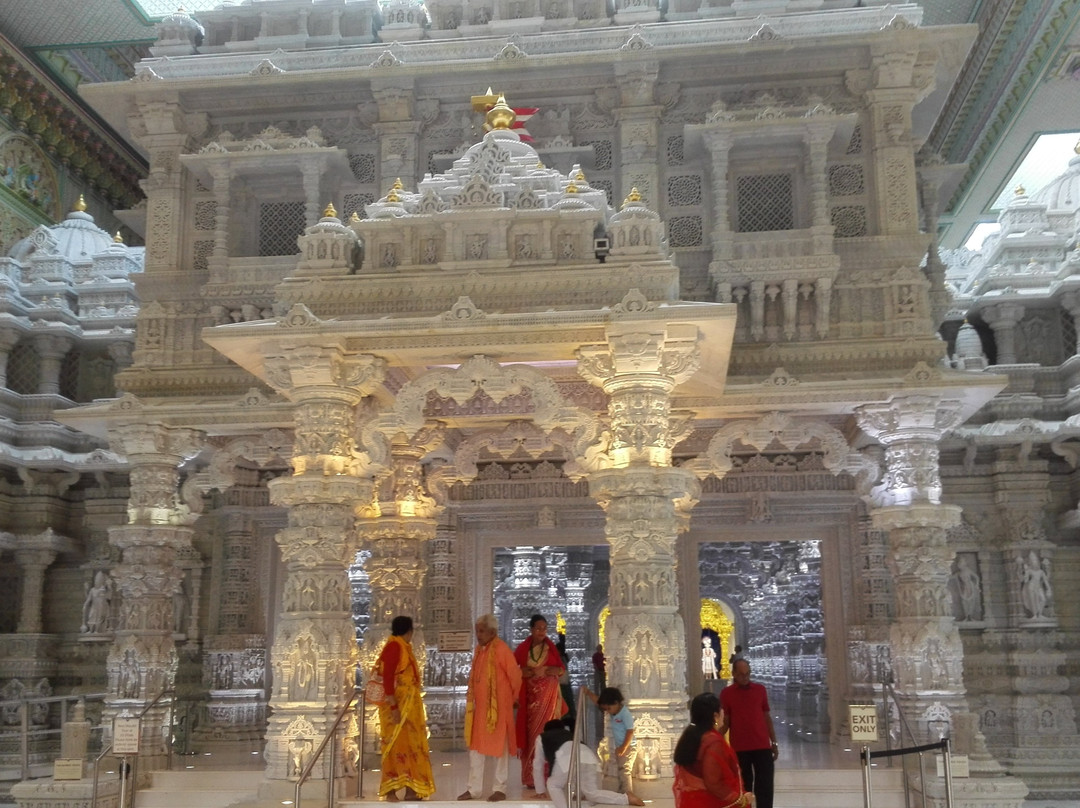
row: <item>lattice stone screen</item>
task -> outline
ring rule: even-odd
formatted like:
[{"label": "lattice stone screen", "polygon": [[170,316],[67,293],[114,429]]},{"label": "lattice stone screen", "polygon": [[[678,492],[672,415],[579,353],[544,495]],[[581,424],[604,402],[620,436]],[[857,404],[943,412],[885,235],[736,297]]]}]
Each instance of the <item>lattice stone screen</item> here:
[{"label": "lattice stone screen", "polygon": [[354,212],[361,218],[366,218],[365,206],[374,203],[374,195],[370,193],[345,193],[343,199],[343,209],[341,215],[342,220],[347,221]]},{"label": "lattice stone screen", "polygon": [[7,368],[7,386],[12,392],[23,394],[36,394],[38,390],[38,384],[40,373],[40,359],[38,353],[30,343],[24,340],[17,344],[12,350],[9,356]]},{"label": "lattice stone screen", "polygon": [[376,179],[375,160],[375,155],[371,153],[358,153],[349,155],[349,164],[354,177],[358,182],[367,183],[374,183]]},{"label": "lattice stone screen", "polygon": [[738,213],[737,232],[751,232],[789,230],[794,228],[792,176],[788,174],[741,175],[737,181],[737,207]]},{"label": "lattice stone screen", "polygon": [[259,237],[259,256],[291,255],[299,252],[296,239],[305,229],[304,202],[270,202],[260,204]]}]

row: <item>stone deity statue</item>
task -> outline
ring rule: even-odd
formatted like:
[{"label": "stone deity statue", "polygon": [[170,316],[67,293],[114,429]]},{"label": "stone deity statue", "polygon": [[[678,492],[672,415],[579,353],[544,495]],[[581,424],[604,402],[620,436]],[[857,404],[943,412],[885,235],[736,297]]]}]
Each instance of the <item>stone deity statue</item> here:
[{"label": "stone deity statue", "polygon": [[87,593],[83,608],[83,619],[80,631],[85,634],[100,634],[109,631],[110,625],[112,594],[112,581],[108,574],[103,571],[98,571],[95,576],[94,584]]}]

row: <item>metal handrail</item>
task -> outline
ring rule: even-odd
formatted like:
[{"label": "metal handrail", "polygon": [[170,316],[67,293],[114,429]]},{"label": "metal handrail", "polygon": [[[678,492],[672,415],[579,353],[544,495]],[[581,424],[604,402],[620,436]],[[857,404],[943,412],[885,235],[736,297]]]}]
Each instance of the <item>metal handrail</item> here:
[{"label": "metal handrail", "polygon": [[[111,752],[113,744],[109,743],[103,749],[94,760],[94,765],[90,808],[97,808],[98,783],[100,762],[105,756]],[[123,771],[120,771],[120,776],[123,777]]]},{"label": "metal handrail", "polygon": [[586,686],[583,685],[579,688],[570,756],[570,766],[568,774],[568,803],[576,808],[580,808],[584,800],[580,785],[580,744],[584,741],[585,729],[584,715],[586,698],[585,693]]},{"label": "metal handrail", "polygon": [[[0,708],[16,706],[20,712],[20,722],[18,730],[0,733],[0,738],[6,738],[18,735],[19,739],[21,779],[26,780],[30,778],[30,763],[29,759],[30,739],[36,737],[54,735],[62,732],[62,726],[67,720],[67,702],[103,699],[108,694],[102,693],[96,694],[73,694],[58,696],[42,696],[4,700],[0,701]],[[58,703],[61,705],[60,728],[46,727],[32,730],[29,718],[29,705]],[[101,728],[95,726],[92,731]]]},{"label": "metal handrail", "polygon": [[297,780],[294,793],[294,808],[300,808],[300,803],[301,788],[308,778],[328,744],[331,748],[330,759],[330,770],[328,779],[327,808],[333,807],[335,780],[335,750],[336,732],[342,721],[358,698],[363,694],[362,688],[354,688],[353,692],[341,709],[339,710],[333,723]]}]

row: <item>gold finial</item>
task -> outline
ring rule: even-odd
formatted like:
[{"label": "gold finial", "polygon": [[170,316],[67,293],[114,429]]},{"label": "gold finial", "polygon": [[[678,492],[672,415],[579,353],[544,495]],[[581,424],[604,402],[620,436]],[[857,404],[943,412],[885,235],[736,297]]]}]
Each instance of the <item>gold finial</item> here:
[{"label": "gold finial", "polygon": [[349,219],[350,223],[361,221],[357,211],[354,210]]},{"label": "gold finial", "polygon": [[1023,185],[1018,185],[1015,190],[1015,196],[1022,196],[1026,195],[1026,190]]},{"label": "gold finial", "polygon": [[78,212],[86,212],[87,206],[83,195],[81,193],[78,200],[74,206],[74,210]]},{"label": "gold finial", "polygon": [[487,113],[486,120],[487,127],[491,130],[509,130],[516,119],[516,115],[513,110],[509,107],[503,95],[500,94],[495,104]]},{"label": "gold finial", "polygon": [[397,177],[392,187],[393,190],[400,191],[404,189],[402,181],[400,177]]},{"label": "gold finial", "polygon": [[624,208],[631,203],[636,203],[641,201],[641,194],[635,186],[624,200],[622,207]]},{"label": "gold finial", "polygon": [[113,238],[113,242],[118,244],[122,244],[124,243],[123,239],[119,230],[115,234]]},{"label": "gold finial", "polygon": [[323,218],[331,218],[337,216],[337,212],[332,202],[330,202],[324,210],[323,213]]},{"label": "gold finial", "polygon": [[576,184],[572,180],[566,188],[565,192],[569,194],[576,194],[579,190]]},{"label": "gold finial", "polygon": [[586,182],[586,178],[584,172],[579,169],[575,175],[574,179],[581,182]]},{"label": "gold finial", "polygon": [[539,162],[535,165],[537,170],[542,170],[546,169],[546,168],[545,164],[541,161],[537,161]]},{"label": "gold finial", "polygon": [[489,85],[485,94],[471,97],[471,105],[474,112],[485,113],[497,102],[499,96],[493,93],[492,89]]},{"label": "gold finial", "polygon": [[386,201],[389,203],[396,203],[400,202],[400,197],[396,189],[397,188],[392,187],[389,191],[386,197]]}]

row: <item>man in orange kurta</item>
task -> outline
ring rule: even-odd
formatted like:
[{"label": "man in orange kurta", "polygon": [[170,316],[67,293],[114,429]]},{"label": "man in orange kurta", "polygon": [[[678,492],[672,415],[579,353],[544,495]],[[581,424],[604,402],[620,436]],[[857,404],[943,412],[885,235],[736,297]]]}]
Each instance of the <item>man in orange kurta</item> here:
[{"label": "man in orange kurta", "polygon": [[466,706],[465,739],[470,752],[470,769],[467,790],[457,798],[469,801],[482,795],[485,766],[488,758],[496,758],[493,791],[487,801],[500,801],[506,798],[510,756],[517,754],[514,708],[522,685],[522,674],[513,652],[497,635],[498,625],[495,616],[488,614],[479,618],[475,626],[477,640],[469,682]]}]

